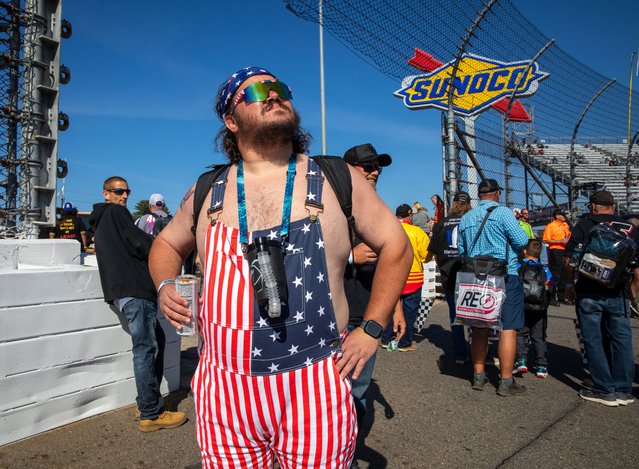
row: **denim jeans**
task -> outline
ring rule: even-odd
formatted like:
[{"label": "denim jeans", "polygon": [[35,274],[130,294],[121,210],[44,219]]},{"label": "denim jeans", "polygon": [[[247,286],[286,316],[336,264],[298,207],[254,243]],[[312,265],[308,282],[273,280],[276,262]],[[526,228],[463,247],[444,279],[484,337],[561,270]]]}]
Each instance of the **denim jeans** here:
[{"label": "denim jeans", "polygon": [[137,392],[137,404],[141,414],[141,419],[156,419],[164,408],[163,398],[160,392],[161,372],[157,370],[158,356],[161,352],[158,346],[158,338],[163,345],[164,334],[157,320],[157,306],[155,302],[146,299],[134,298],[125,304],[122,310],[127,320],[132,342],[133,366]]},{"label": "denim jeans", "polygon": [[630,321],[629,300],[622,296],[616,297],[609,297],[589,295],[579,295],[577,303],[577,311],[587,358],[592,380],[594,384],[592,390],[596,393],[630,393],[635,370]]},{"label": "denim jeans", "polygon": [[444,289],[445,296],[449,309],[449,315],[451,327],[452,339],[454,349],[455,359],[461,360],[465,360],[469,357],[467,340],[465,339],[464,326],[462,325],[453,325],[456,316],[455,307],[455,294],[454,290]]},{"label": "denim jeans", "polygon": [[[352,379],[352,395],[354,400],[357,416],[358,428],[362,429],[362,425],[366,411],[366,394],[371,382],[376,359],[376,352],[370,358],[365,365],[357,379]],[[351,332],[358,327],[350,324],[348,326],[348,331]]]},{"label": "denim jeans", "polygon": [[[421,295],[421,289],[418,289],[417,291],[400,297],[402,303],[403,313],[405,318],[406,328],[406,333],[399,342],[398,347],[408,347],[413,344],[414,328],[414,324],[416,320],[418,310],[420,305]],[[392,320],[382,334],[382,343],[387,344],[394,339],[393,327]]]}]

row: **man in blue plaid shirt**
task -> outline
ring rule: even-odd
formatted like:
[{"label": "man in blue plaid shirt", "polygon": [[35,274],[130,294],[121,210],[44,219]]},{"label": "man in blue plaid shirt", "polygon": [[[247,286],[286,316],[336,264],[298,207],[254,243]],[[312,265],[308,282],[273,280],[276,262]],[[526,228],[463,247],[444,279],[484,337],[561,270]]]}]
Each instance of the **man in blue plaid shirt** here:
[{"label": "man in blue plaid shirt", "polygon": [[[503,206],[498,206],[501,189],[495,179],[485,179],[478,185],[479,201],[478,206],[463,216],[459,226],[458,243],[460,257],[490,256],[503,260],[507,258],[508,270],[506,278],[506,295],[501,314],[503,329],[500,334],[498,353],[500,364],[500,382],[497,393],[505,397],[526,394],[526,388],[516,383],[512,375],[516,351],[516,329],[524,327],[524,301],[523,283],[517,272],[518,261],[517,256],[527,244],[528,237],[514,216],[511,210]],[[489,328],[474,328],[471,346],[471,350],[474,372],[472,388],[476,390],[483,390],[488,381],[485,372],[485,362],[487,354]],[[489,207],[497,206],[491,213],[474,246],[472,246],[476,234],[486,215]]]}]

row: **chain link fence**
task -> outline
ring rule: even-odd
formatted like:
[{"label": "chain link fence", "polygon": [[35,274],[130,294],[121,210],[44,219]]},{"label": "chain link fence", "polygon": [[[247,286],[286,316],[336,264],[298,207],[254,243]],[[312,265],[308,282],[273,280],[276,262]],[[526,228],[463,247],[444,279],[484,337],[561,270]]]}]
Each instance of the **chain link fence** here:
[{"label": "chain link fence", "polygon": [[[455,61],[463,52],[501,63],[527,63],[541,52],[534,65],[538,72],[548,74],[532,95],[517,98],[517,112],[528,118],[506,121],[504,105],[499,112],[499,104],[471,117],[456,114],[454,118],[454,150],[448,150],[443,162],[447,176],[443,188],[446,193],[462,189],[474,193],[481,176],[496,179],[504,189],[507,205],[541,210],[550,205],[571,206],[597,187],[613,191],[623,209],[637,208],[639,201],[633,201],[630,188],[636,183],[639,173],[635,166],[637,155],[630,146],[635,129],[628,135],[628,112],[629,88],[614,82],[596,99],[581,121],[570,158],[571,141],[579,119],[588,104],[609,79],[576,59],[554,43],[523,15],[510,0],[484,2],[472,0],[404,0],[393,2],[382,0],[323,0],[322,5],[322,26],[382,73],[401,83],[407,77],[429,73],[437,66]],[[450,103],[454,108],[461,99],[465,76],[487,73],[499,65],[473,64],[460,64]],[[286,7],[301,19],[319,22],[319,2],[315,0],[287,0]],[[639,106],[634,106],[631,119],[635,126],[639,123]],[[419,69],[415,64],[421,53],[426,60]],[[449,134],[444,126],[444,145],[449,142]],[[633,92],[633,102],[639,102],[639,94]],[[442,92],[448,82],[440,82]]]}]

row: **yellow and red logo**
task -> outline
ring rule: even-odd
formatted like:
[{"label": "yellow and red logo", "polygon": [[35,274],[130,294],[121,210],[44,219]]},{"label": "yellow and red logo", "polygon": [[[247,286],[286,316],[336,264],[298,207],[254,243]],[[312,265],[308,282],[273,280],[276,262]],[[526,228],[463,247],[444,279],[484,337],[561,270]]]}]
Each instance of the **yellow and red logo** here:
[{"label": "yellow and red logo", "polygon": [[[527,60],[506,63],[471,54],[464,54],[459,62],[458,69],[453,85],[453,111],[457,114],[468,116],[476,115],[502,99],[510,97],[514,89],[516,97],[530,96],[537,91],[538,83],[550,74],[540,71],[536,62],[526,73],[529,61]],[[403,99],[405,106],[411,109],[427,108],[431,107],[443,110],[448,110],[448,91],[454,60],[440,66],[428,74],[405,77],[401,89],[393,94]]]}]

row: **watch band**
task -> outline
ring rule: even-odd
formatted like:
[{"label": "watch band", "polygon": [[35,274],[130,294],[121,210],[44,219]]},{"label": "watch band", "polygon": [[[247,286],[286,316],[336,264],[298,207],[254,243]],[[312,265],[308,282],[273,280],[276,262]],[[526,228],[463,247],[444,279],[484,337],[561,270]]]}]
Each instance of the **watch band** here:
[{"label": "watch band", "polygon": [[160,291],[164,286],[165,286],[168,284],[175,284],[175,279],[167,279],[163,281],[162,281],[158,287],[157,290],[158,295]]},{"label": "watch band", "polygon": [[373,320],[364,319],[360,325],[364,332],[370,336],[376,339],[380,338],[383,332],[383,328],[380,324]]}]

